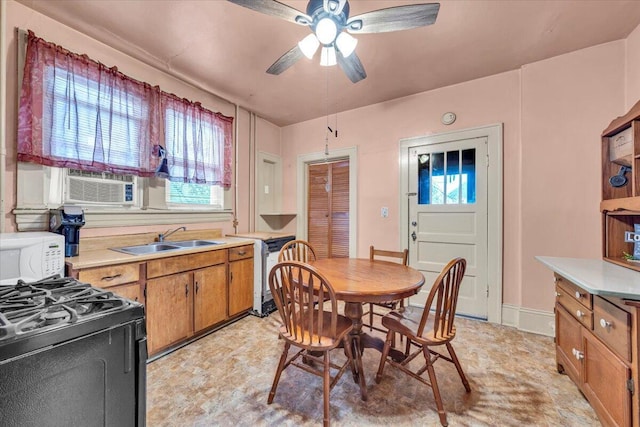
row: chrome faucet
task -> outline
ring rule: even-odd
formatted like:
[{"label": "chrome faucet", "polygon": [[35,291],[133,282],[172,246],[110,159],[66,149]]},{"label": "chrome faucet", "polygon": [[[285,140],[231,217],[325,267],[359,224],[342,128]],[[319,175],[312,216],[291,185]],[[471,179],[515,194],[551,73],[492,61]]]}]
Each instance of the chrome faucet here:
[{"label": "chrome faucet", "polygon": [[158,235],[158,241],[160,242],[164,242],[165,238],[166,238],[172,234],[180,230],[186,231],[187,230],[186,226],[181,226],[183,227],[179,227],[173,230],[168,230],[164,233]]}]

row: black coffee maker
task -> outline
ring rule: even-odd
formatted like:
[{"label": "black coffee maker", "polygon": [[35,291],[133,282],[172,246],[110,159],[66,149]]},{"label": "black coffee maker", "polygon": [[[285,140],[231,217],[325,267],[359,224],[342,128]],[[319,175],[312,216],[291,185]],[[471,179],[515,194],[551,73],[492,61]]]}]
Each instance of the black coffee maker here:
[{"label": "black coffee maker", "polygon": [[50,231],[59,234],[64,235],[65,239],[65,257],[70,257],[77,256],[79,252],[80,229],[85,223],[84,213],[81,207],[72,205],[64,205],[58,209],[50,210]]}]

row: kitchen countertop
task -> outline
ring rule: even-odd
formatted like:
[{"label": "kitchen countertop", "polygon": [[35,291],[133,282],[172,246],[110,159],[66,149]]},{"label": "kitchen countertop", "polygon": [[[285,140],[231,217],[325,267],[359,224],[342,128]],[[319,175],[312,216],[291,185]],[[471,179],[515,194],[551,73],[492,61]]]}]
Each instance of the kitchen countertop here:
[{"label": "kitchen countertop", "polygon": [[278,238],[294,236],[294,233],[269,232],[252,232],[248,233],[244,233],[229,235],[227,236],[232,236],[236,237],[263,240],[277,239]]},{"label": "kitchen countertop", "polygon": [[615,264],[598,259],[590,259],[536,256],[536,259],[555,272],[570,280],[592,294],[635,300],[640,300],[640,272],[619,266]]},{"label": "kitchen countertop", "polygon": [[[246,238],[224,237],[217,237],[213,240],[222,242],[224,243],[212,246],[204,246],[171,251],[138,255],[132,255],[108,249],[99,249],[82,251],[82,244],[79,256],[65,258],[65,262],[68,267],[73,270],[136,262],[143,262],[149,260],[183,255],[224,249],[251,244],[252,245],[253,241]],[[123,247],[128,245],[125,243],[117,247]],[[172,243],[168,240],[167,243]]]}]

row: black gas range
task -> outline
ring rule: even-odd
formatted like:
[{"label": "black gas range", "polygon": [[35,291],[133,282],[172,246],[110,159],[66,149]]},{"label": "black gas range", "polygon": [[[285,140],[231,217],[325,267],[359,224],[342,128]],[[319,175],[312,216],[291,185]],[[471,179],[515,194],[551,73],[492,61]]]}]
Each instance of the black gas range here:
[{"label": "black gas range", "polygon": [[143,426],[145,421],[146,363],[147,357],[144,309],[142,305],[73,279],[54,276],[35,282],[17,281],[16,285],[0,286],[0,397],[0,425],[50,425]]}]

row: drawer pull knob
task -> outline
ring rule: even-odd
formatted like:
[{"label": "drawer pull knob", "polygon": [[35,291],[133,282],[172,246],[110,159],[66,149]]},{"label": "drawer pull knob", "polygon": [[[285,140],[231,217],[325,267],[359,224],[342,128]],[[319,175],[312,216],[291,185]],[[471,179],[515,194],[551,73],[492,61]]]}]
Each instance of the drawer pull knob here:
[{"label": "drawer pull knob", "polygon": [[600,321],[600,326],[603,328],[607,329],[611,327],[612,325],[612,323],[607,321],[603,318],[601,318]]},{"label": "drawer pull knob", "polygon": [[246,253],[245,251],[239,251],[238,254],[239,256],[243,256],[247,254]]},{"label": "drawer pull knob", "polygon": [[562,295],[561,293],[556,291],[555,294],[556,297],[561,297]]},{"label": "drawer pull knob", "polygon": [[117,278],[122,276],[122,274],[117,274],[115,275],[109,276],[105,276],[100,279],[103,281],[111,281]]},{"label": "drawer pull knob", "polygon": [[553,278],[554,283],[556,283],[560,280],[556,277]]},{"label": "drawer pull knob", "polygon": [[585,315],[581,310],[577,310],[576,312],[576,316],[580,318],[584,316]]},{"label": "drawer pull knob", "polygon": [[572,348],[572,353],[577,360],[582,360],[584,357],[584,353],[574,348]]},{"label": "drawer pull knob", "polygon": [[578,291],[576,291],[575,294],[576,299],[580,299],[584,297],[584,294],[583,294]]}]

